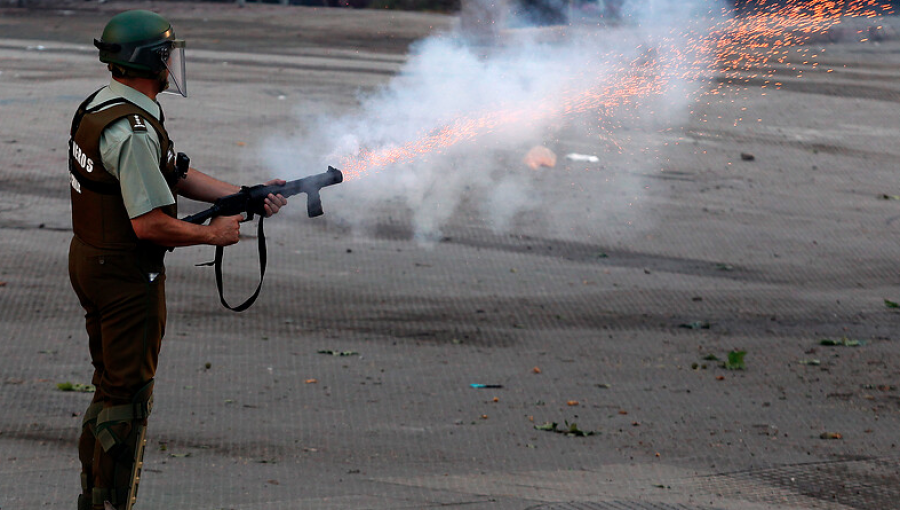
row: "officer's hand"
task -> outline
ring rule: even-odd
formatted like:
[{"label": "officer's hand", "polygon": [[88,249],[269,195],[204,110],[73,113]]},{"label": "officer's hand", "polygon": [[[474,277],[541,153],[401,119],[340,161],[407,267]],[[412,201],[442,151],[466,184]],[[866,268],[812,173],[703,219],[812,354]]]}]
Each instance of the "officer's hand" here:
[{"label": "officer's hand", "polygon": [[[279,194],[269,194],[264,203],[264,208],[266,212],[266,217],[269,217],[277,213],[279,209],[287,204],[287,199]],[[286,184],[286,181],[281,179],[274,179],[264,183],[265,186],[278,185],[282,185]]]},{"label": "officer's hand", "polygon": [[244,218],[240,215],[224,216],[214,217],[210,222],[209,227],[213,229],[214,234],[213,239],[209,244],[217,246],[227,246],[237,243],[239,239],[240,229],[240,221]]}]

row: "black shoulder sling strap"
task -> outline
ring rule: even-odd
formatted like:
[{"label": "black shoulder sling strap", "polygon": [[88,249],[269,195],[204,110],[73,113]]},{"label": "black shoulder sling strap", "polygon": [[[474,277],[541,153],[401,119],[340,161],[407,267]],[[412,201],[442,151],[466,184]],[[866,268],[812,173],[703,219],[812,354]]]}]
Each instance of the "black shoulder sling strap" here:
[{"label": "black shoulder sling strap", "polygon": [[261,292],[267,263],[267,250],[263,224],[264,216],[260,216],[257,229],[258,247],[260,270],[259,282],[253,294],[241,304],[233,307],[229,305],[224,297],[223,286],[223,273],[222,269],[224,250],[224,246],[217,246],[214,261],[198,264],[198,266],[214,266],[217,289],[220,299],[221,304],[226,308],[234,312],[241,312],[249,308],[256,300]]}]

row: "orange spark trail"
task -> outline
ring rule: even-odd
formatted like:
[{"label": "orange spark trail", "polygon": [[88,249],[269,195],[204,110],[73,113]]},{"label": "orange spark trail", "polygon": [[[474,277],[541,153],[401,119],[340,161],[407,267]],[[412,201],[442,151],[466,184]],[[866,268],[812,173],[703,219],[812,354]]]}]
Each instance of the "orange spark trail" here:
[{"label": "orange spark trail", "polygon": [[[658,49],[644,51],[643,56],[615,66],[622,57],[609,54],[606,67],[614,69],[595,76],[583,76],[576,82],[589,85],[575,86],[538,104],[516,105],[472,116],[462,116],[448,124],[398,146],[361,150],[357,155],[345,157],[342,161],[345,178],[350,180],[395,164],[412,162],[430,154],[439,154],[452,147],[522,124],[539,122],[591,111],[606,113],[644,98],[666,93],[674,81],[698,81],[715,74],[738,80],[746,77],[745,73],[756,71],[766,76],[775,75],[774,65],[789,65],[790,51],[826,34],[844,19],[852,17],[875,17],[891,11],[889,3],[872,0],[792,0],[776,3],[765,0],[757,0],[735,13],[724,13],[727,19],[716,24],[706,33],[672,34],[657,41]],[[720,81],[719,89],[727,84]]]}]

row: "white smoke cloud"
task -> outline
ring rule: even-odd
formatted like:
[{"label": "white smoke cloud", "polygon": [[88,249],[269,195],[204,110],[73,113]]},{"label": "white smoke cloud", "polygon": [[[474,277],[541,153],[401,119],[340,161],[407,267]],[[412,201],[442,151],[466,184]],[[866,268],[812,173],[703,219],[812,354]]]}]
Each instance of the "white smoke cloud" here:
[{"label": "white smoke cloud", "polygon": [[[320,118],[301,140],[273,139],[266,148],[270,165],[283,170],[299,159],[338,166],[366,154],[383,154],[393,149],[405,151],[398,163],[369,166],[328,195],[328,214],[364,233],[388,223],[424,241],[439,239],[445,227],[456,221],[481,222],[500,232],[515,228],[521,214],[538,212],[545,222],[571,221],[573,211],[585,224],[577,228],[590,231],[593,222],[625,214],[644,189],[634,164],[653,168],[654,161],[642,162],[627,144],[638,132],[685,121],[693,90],[702,85],[682,79],[697,62],[672,63],[683,56],[690,41],[677,36],[680,29],[711,13],[709,1],[638,0],[625,3],[622,24],[580,23],[562,27],[501,31],[490,46],[457,32],[435,36],[415,44],[401,73],[382,89],[361,98],[358,110],[336,118]],[[562,152],[576,148],[601,155],[600,164],[572,163],[567,169],[561,153],[558,167],[533,170],[521,163],[526,150],[540,143]],[[659,86],[649,96],[627,97],[622,82],[632,79],[646,87]],[[446,140],[440,135],[466,133],[453,143],[424,146],[420,142]],[[523,24],[513,13],[505,17],[513,27]],[[643,139],[635,144],[646,151]],[[631,165],[624,172],[618,165]],[[629,134],[617,132],[625,126]]]}]

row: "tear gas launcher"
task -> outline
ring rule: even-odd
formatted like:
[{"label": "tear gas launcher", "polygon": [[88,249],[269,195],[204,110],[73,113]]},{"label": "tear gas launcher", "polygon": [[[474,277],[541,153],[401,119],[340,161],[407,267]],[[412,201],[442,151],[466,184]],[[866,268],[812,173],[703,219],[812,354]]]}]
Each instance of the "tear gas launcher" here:
[{"label": "tear gas launcher", "polygon": [[329,166],[326,172],[287,182],[283,185],[258,185],[250,187],[244,187],[237,193],[217,199],[211,208],[186,217],[182,220],[199,225],[216,216],[231,216],[246,213],[246,220],[251,220],[255,214],[259,216],[258,229],[258,244],[260,263],[260,279],[256,291],[243,304],[233,307],[229,305],[224,298],[222,282],[222,269],[223,247],[217,245],[215,260],[201,265],[214,265],[215,269],[217,288],[222,305],[235,312],[243,311],[251,306],[260,293],[266,266],[266,246],[263,222],[265,216],[264,201],[269,194],[280,195],[286,198],[302,193],[307,194],[307,211],[309,217],[316,217],[324,214],[320,197],[320,189],[343,182],[343,176],[340,170]]},{"label": "tear gas launcher", "polygon": [[319,192],[321,188],[341,183],[343,179],[341,171],[329,165],[327,172],[288,182],[283,185],[258,185],[250,187],[244,187],[237,193],[217,199],[212,207],[201,212],[186,217],[182,220],[200,225],[212,217],[246,214],[249,221],[254,215],[265,216],[264,201],[269,194],[280,195],[286,198],[305,192],[307,196],[307,209],[309,217],[316,217],[322,215],[323,211]]}]

